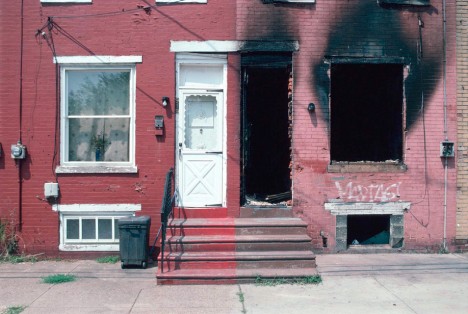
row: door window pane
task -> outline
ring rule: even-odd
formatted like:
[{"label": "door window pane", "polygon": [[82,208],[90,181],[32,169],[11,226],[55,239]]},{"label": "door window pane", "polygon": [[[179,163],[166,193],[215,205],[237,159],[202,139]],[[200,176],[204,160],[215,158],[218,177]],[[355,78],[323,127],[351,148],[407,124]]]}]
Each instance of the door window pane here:
[{"label": "door window pane", "polygon": [[217,105],[216,97],[207,95],[200,96],[192,95],[185,98],[185,147],[189,149],[202,150],[219,149],[219,143],[217,116]]}]

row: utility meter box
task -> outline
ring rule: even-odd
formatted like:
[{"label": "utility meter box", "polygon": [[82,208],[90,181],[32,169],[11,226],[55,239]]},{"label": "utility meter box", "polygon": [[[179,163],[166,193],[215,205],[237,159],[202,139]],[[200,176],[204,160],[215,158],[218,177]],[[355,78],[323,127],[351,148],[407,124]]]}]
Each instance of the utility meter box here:
[{"label": "utility meter box", "polygon": [[19,142],[16,144],[11,145],[11,158],[16,159],[25,159],[26,157],[26,147]]},{"label": "utility meter box", "polygon": [[443,141],[440,145],[440,157],[454,157],[454,142],[447,141]]},{"label": "utility meter box", "polygon": [[50,183],[50,182],[44,184],[44,194],[46,198],[57,198],[59,195],[59,188],[58,183]]}]

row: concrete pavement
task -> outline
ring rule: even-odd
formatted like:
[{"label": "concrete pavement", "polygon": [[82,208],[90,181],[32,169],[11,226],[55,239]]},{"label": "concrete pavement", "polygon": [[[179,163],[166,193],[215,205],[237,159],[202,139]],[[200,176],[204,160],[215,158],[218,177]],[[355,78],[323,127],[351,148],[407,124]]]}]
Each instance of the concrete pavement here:
[{"label": "concrete pavement", "polygon": [[[34,263],[0,264],[0,312],[12,306],[26,306],[24,313],[214,313],[285,313],[289,314],[306,313],[468,313],[468,254],[396,254],[338,254],[317,256],[318,270],[324,282],[318,285],[295,285],[259,286],[254,284],[199,286],[157,286],[155,276],[156,268],[140,269],[120,269],[120,264],[100,264],[91,260],[69,261],[45,261]],[[52,285],[41,283],[41,277],[56,273],[73,274],[78,278],[74,282]]]}]

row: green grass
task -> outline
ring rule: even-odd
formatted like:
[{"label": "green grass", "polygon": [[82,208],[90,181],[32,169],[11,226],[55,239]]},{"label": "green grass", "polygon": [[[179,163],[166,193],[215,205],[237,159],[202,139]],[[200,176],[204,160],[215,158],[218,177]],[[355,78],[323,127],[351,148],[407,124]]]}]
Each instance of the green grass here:
[{"label": "green grass", "polygon": [[245,299],[244,294],[239,284],[238,286],[239,292],[237,294],[239,298],[239,302],[241,303],[242,307],[241,313],[242,312],[244,314],[248,313],[247,312],[246,308],[245,307]]},{"label": "green grass", "polygon": [[95,260],[99,263],[105,263],[114,264],[120,261],[120,257],[118,256],[105,256],[103,257],[98,258]]},{"label": "green grass", "polygon": [[22,312],[23,312],[26,307],[24,306],[13,306],[9,307],[1,313],[4,314],[18,314]]},{"label": "green grass", "polygon": [[6,256],[1,256],[0,258],[0,262],[16,264],[16,263],[31,262],[36,262],[38,261],[37,257],[33,256],[17,255],[10,255]]},{"label": "green grass", "polygon": [[322,282],[322,279],[320,275],[314,275],[312,276],[303,277],[287,278],[262,278],[261,276],[257,276],[256,281],[255,279],[255,284],[259,286],[273,286],[289,284],[294,285],[294,284],[299,285],[318,284]]},{"label": "green grass", "polygon": [[74,275],[62,274],[53,274],[55,275],[50,275],[46,277],[43,277],[42,280],[43,283],[52,284],[58,284],[67,282],[71,282],[76,280],[76,278]]}]

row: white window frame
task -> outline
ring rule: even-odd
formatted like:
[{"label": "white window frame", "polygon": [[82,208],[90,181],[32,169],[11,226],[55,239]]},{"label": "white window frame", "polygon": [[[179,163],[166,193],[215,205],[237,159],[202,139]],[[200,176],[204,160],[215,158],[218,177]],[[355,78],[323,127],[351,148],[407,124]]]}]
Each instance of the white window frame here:
[{"label": "white window frame", "polygon": [[[61,102],[61,124],[60,157],[60,165],[56,169],[56,173],[136,173],[138,170],[135,164],[135,134],[136,106],[135,97],[136,85],[136,63],[142,63],[142,56],[61,56],[54,58],[54,62],[60,64]],[[66,92],[67,88],[66,72],[74,70],[128,70],[130,74],[129,127],[129,160],[124,162],[116,162],[68,161],[68,116],[67,97]]]},{"label": "white window frame", "polygon": [[[53,210],[59,212],[60,216],[60,238],[59,251],[119,251],[119,239],[115,237],[115,226],[114,221],[124,217],[135,216],[136,211],[141,211],[141,204],[69,204],[65,205],[53,205]],[[77,239],[66,240],[67,228],[67,224],[66,223],[68,219],[79,219],[80,223],[79,231],[81,237],[81,223],[82,219],[96,219],[96,238],[98,235],[98,218],[108,219],[112,219],[112,239],[109,240]]]}]

